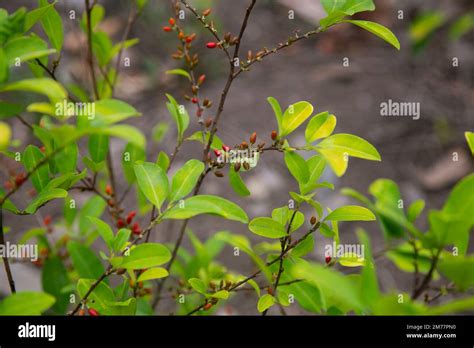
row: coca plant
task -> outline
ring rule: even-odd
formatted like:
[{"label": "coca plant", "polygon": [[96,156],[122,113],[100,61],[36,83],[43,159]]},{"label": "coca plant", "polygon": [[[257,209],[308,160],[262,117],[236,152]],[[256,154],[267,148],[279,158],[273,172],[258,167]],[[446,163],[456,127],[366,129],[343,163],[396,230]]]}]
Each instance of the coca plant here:
[{"label": "coca plant", "polygon": [[[254,291],[255,313],[285,312],[285,306],[296,305],[309,312],[324,314],[441,314],[474,308],[474,297],[463,295],[437,306],[431,302],[450,292],[468,292],[474,284],[474,256],[467,253],[470,230],[474,222],[474,175],[459,181],[441,209],[428,212],[428,228],[425,232],[416,225],[425,203],[418,199],[405,208],[396,183],[385,179],[376,180],[369,188],[372,199],[347,187],[342,192],[360,202],[331,209],[318,199],[320,190],[334,190],[334,184],[320,180],[324,169],[341,176],[346,172],[350,157],[379,162],[381,155],[368,141],[351,134],[335,133],[337,117],[302,100],[284,108],[271,96],[266,120],[275,119],[265,135],[250,134],[248,139],[232,147],[219,137],[218,125],[226,120],[225,102],[235,80],[283,49],[326,32],[333,26],[346,22],[365,29],[399,50],[400,44],[392,32],[378,23],[350,19],[353,14],[376,9],[372,0],[352,1],[321,0],[328,16],[306,33],[294,35],[272,47],[242,54],[241,46],[257,0],[244,9],[239,32],[219,32],[214,26],[212,9],[198,10],[184,0],[173,2],[174,11],[163,29],[178,46],[172,57],[176,59],[176,68],[167,72],[189,82],[185,96],[174,97],[162,91],[176,134],[173,153],[148,153],[146,136],[132,124],[135,117],[145,117],[133,106],[114,97],[121,69],[127,60],[123,50],[137,44],[139,38],[129,38],[131,28],[147,6],[147,0],[133,0],[122,40],[116,43],[100,28],[106,12],[98,2],[85,1],[83,14],[67,13],[83,32],[88,73],[87,86],[62,83],[56,73],[62,64],[63,22],[55,3],[40,0],[38,8],[28,10],[21,8],[12,13],[0,9],[0,67],[1,117],[19,119],[35,139],[31,145],[12,139],[9,121],[0,123],[0,144],[3,156],[20,163],[24,170],[10,173],[0,197],[2,215],[1,245],[5,247],[10,234],[22,233],[19,244],[37,243],[41,254],[35,265],[41,269],[43,293],[16,288],[10,263],[17,260],[3,256],[4,266],[12,294],[0,301],[0,314],[134,315],[159,313],[163,299],[173,299],[176,314],[211,314],[242,290]],[[259,158],[272,150],[279,153],[299,189],[288,193],[289,204],[269,211],[267,216],[249,218],[245,208],[219,196],[200,194],[203,185],[225,176],[237,196],[251,195],[244,182],[248,171],[259,171]],[[364,254],[345,250],[328,255],[322,260],[314,260],[315,234],[320,233],[337,252],[341,247],[340,233],[354,233],[347,221],[378,221],[386,242],[382,252],[373,252],[367,232],[356,230]],[[222,92],[213,100],[205,97],[206,77],[201,72],[196,46],[206,47],[221,56],[229,71]],[[412,292],[399,290],[381,292],[375,262],[384,256],[414,279]],[[206,241],[192,232],[194,216],[237,221],[236,231],[214,231]],[[64,205],[62,217],[42,216],[39,225],[18,232],[12,215],[41,215],[41,210],[55,200]],[[245,275],[231,270],[233,265],[220,263],[217,258],[227,244],[235,254],[245,253],[255,264],[255,272]],[[175,243],[167,245],[148,241],[165,220],[178,220]],[[187,160],[181,168],[174,163],[183,143],[193,141],[202,145],[202,157]],[[110,154],[110,138],[123,140],[123,149],[119,160]],[[160,122],[154,129],[154,139],[159,141],[169,126]],[[136,194],[136,209],[124,205],[127,195]],[[197,35],[186,28],[192,20],[202,27]],[[291,135],[303,131],[305,141],[298,145]],[[189,135],[190,122],[197,122],[201,130]],[[186,237],[192,243],[191,251],[181,247]],[[76,202],[79,191],[88,196],[86,201]],[[261,242],[252,245],[250,235],[255,234]],[[473,143],[472,133],[465,133],[469,143]],[[27,199],[19,199],[20,188]],[[122,162],[119,171],[113,161]]]}]

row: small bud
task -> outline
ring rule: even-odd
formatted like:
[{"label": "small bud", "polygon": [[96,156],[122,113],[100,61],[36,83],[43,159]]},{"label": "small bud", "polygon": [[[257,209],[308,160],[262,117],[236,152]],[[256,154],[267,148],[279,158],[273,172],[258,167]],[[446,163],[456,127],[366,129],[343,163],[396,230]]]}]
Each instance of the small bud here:
[{"label": "small bud", "polygon": [[244,169],[248,171],[249,169],[250,171],[250,166],[248,162],[244,162],[243,165]]},{"label": "small bud", "polygon": [[198,90],[198,87],[195,85],[194,84],[191,88],[193,94],[197,94]]},{"label": "small bud", "polygon": [[172,28],[168,26],[164,26],[163,29],[163,31],[167,32],[171,32],[172,30]]},{"label": "small bud", "polygon": [[199,85],[203,84],[206,78],[206,75],[202,74],[204,75],[199,76],[198,81],[198,85]]},{"label": "small bud", "polygon": [[310,221],[311,225],[315,225],[317,221],[317,218],[315,216],[311,216]]},{"label": "small bud", "polygon": [[99,316],[99,312],[94,309],[90,308],[88,310],[89,315],[92,316]]},{"label": "small bud", "polygon": [[326,264],[329,264],[331,262],[332,258],[330,256],[326,256],[325,259]]},{"label": "small bud", "polygon": [[126,273],[126,269],[122,268],[118,268],[116,271],[117,276],[118,275],[122,275]]},{"label": "small bud", "polygon": [[84,309],[80,309],[78,313],[78,316],[85,316],[85,310]]},{"label": "small bud", "polygon": [[221,156],[221,152],[219,150],[215,149],[214,150],[214,155],[215,153],[216,157],[220,157]]},{"label": "small bud", "polygon": [[182,58],[183,57],[182,54],[177,53],[173,53],[175,54],[172,54],[172,58],[174,59],[178,59],[177,60]]},{"label": "small bud", "polygon": [[268,294],[273,296],[274,292],[272,287],[269,287],[267,290],[267,292]]},{"label": "small bud", "polygon": [[112,196],[113,192],[111,185],[107,185],[105,189],[105,193],[110,196]]},{"label": "small bud", "polygon": [[15,178],[15,182],[16,186],[19,186],[23,184],[25,180],[25,174],[23,173],[19,173]]},{"label": "small bud", "polygon": [[247,142],[243,141],[240,145],[241,149],[247,149],[248,147],[248,146]]},{"label": "small bud", "polygon": [[203,309],[207,311],[208,310],[212,308],[213,304],[212,303],[208,303],[204,305]]},{"label": "small bud", "polygon": [[52,220],[52,216],[50,215],[48,215],[44,217],[43,221],[44,225],[49,226],[47,225],[51,224]]},{"label": "small bud", "polygon": [[117,222],[117,227],[119,228],[123,228],[125,225],[123,220],[122,219],[118,219]]},{"label": "small bud", "polygon": [[209,116],[206,120],[205,125],[207,128],[211,127],[211,126],[213,122],[212,118],[210,117]]},{"label": "small bud", "polygon": [[206,45],[207,48],[212,49],[216,48],[217,47],[217,43],[215,42],[208,42]]},{"label": "small bud", "polygon": [[226,152],[229,152],[231,150],[229,146],[225,145],[222,145],[222,149]]},{"label": "small bud", "polygon": [[196,115],[199,119],[201,117],[203,113],[203,109],[202,108],[198,108],[196,111]]},{"label": "small bud", "polygon": [[224,177],[224,175],[221,171],[217,171],[213,174],[215,174],[215,176],[220,178]]},{"label": "small bud", "polygon": [[271,132],[271,138],[272,140],[276,140],[278,135],[276,131],[275,130]]},{"label": "small bud", "polygon": [[192,33],[192,34],[186,37],[186,40],[185,38],[186,43],[190,43],[196,38],[196,34],[194,33]]},{"label": "small bud", "polygon": [[107,203],[109,206],[110,207],[114,207],[114,201],[111,199],[110,198],[107,202]]},{"label": "small bud", "polygon": [[191,99],[191,101],[192,103],[197,104],[198,103],[198,99],[194,97]]},{"label": "small bud", "polygon": [[253,133],[252,133],[249,139],[250,143],[253,144],[256,142],[257,137],[257,133],[255,132]]},{"label": "small bud", "polygon": [[239,40],[238,37],[233,37],[229,42],[230,45],[234,45],[238,43]]},{"label": "small bud", "polygon": [[202,16],[205,17],[207,17],[211,12],[211,8],[209,8],[207,9],[202,12]]},{"label": "small bud", "polygon": [[181,40],[182,40],[186,37],[185,36],[184,32],[180,31],[178,34],[178,38]]},{"label": "small bud", "polygon": [[229,42],[231,40],[232,36],[233,35],[229,32],[227,32],[224,37],[225,42]]},{"label": "small bud", "polygon": [[235,172],[239,172],[240,168],[241,168],[241,164],[240,162],[236,162],[234,165],[234,168]]},{"label": "small bud", "polygon": [[127,224],[130,224],[136,215],[136,211],[132,211],[127,215],[126,220]]},{"label": "small bud", "polygon": [[139,235],[141,233],[141,229],[140,226],[138,222],[135,222],[132,227],[132,233],[136,235]]},{"label": "small bud", "polygon": [[176,23],[174,18],[170,18],[169,20],[169,24],[172,26],[176,25],[174,24]]},{"label": "small bud", "polygon": [[250,61],[252,60],[253,56],[252,52],[250,49],[247,53],[247,60]]}]

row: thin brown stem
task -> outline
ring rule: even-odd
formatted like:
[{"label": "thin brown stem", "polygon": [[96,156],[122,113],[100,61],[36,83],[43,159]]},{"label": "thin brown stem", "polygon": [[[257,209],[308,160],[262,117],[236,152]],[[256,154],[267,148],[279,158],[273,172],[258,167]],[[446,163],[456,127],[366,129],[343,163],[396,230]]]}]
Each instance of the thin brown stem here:
[{"label": "thin brown stem", "polygon": [[439,258],[440,255],[442,251],[442,248],[440,248],[433,257],[430,268],[428,272],[422,281],[418,288],[415,288],[412,295],[412,299],[414,300],[416,299],[426,290],[430,283],[432,279],[433,274],[436,268]]},{"label": "thin brown stem", "polygon": [[[3,257],[2,255],[5,270],[9,284],[11,293],[15,293],[16,291],[14,279],[11,270],[7,253],[4,253]],[[3,225],[3,210],[0,204],[0,245],[4,246],[5,249],[5,243]]]},{"label": "thin brown stem", "polygon": [[99,95],[97,87],[97,81],[94,66],[93,56],[92,43],[92,31],[91,16],[92,8],[90,5],[90,0],[85,0],[86,9],[87,31],[88,53],[88,61],[94,95],[96,100],[99,99]]}]

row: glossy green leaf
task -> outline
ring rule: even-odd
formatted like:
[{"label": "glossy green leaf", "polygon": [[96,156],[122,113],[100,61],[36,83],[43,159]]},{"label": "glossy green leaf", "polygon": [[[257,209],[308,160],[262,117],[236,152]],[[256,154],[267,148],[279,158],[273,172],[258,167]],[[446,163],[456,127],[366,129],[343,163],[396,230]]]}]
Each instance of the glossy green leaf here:
[{"label": "glossy green leaf", "polygon": [[281,238],[287,236],[287,232],[284,225],[270,218],[264,217],[254,218],[248,225],[250,231],[258,235],[269,238]]},{"label": "glossy green leaf", "polygon": [[357,206],[345,206],[338,208],[331,212],[324,220],[331,221],[372,221],[376,219],[374,214],[368,209],[363,207]]},{"label": "glossy green leaf", "polygon": [[474,132],[465,132],[465,137],[467,141],[469,147],[472,155],[474,156]]},{"label": "glossy green leaf", "polygon": [[182,69],[174,69],[166,71],[166,74],[170,74],[179,75],[186,77],[189,81],[191,81],[191,77],[189,73],[186,71]]},{"label": "glossy green leaf", "polygon": [[32,36],[31,37],[23,36],[11,40],[6,44],[4,48],[7,61],[8,65],[13,66],[17,61],[18,58],[21,64],[22,63],[35,59],[41,58],[49,55],[57,51],[53,49],[48,49],[47,44],[42,40],[38,37]]},{"label": "glossy green leaf", "polygon": [[89,136],[88,144],[88,148],[91,158],[95,163],[99,163],[105,160],[109,147],[109,136],[101,134],[93,134]]},{"label": "glossy green leaf", "polygon": [[43,205],[51,200],[58,198],[63,198],[67,196],[67,191],[57,188],[53,188],[51,189],[45,189],[36,196],[34,200],[30,202],[30,203],[25,210],[25,212],[29,214],[33,214]]},{"label": "glossy green leaf", "polygon": [[204,170],[205,166],[203,162],[193,159],[185,163],[174,175],[172,180],[171,189],[169,200],[171,202],[177,201],[186,196],[193,190],[197,183],[200,176]]},{"label": "glossy green leaf", "polygon": [[67,93],[63,86],[54,80],[49,78],[35,78],[33,79],[26,79],[14,82],[4,85],[0,87],[0,91],[6,92],[7,91],[20,91],[31,92],[41,94],[47,96],[54,105],[58,102],[61,103],[67,98]]},{"label": "glossy green leaf", "polygon": [[282,123],[283,115],[280,104],[279,103],[276,99],[272,97],[268,97],[267,100],[271,106],[274,112],[278,127],[278,134],[281,135],[282,131]]},{"label": "glossy green leaf", "polygon": [[168,196],[169,192],[169,188],[168,179],[165,172],[157,164],[148,162],[133,165],[138,184],[142,192],[152,204],[153,203],[159,210]]},{"label": "glossy green leaf", "polygon": [[100,217],[102,214],[107,204],[102,198],[98,196],[94,196],[87,201],[79,210],[79,231],[82,236],[87,235],[92,229],[93,225],[89,217],[91,216],[96,217]]},{"label": "glossy green leaf", "polygon": [[269,294],[265,294],[259,298],[257,305],[257,308],[259,312],[263,312],[267,310],[275,304],[276,302],[275,298],[271,295]]},{"label": "glossy green leaf", "polygon": [[132,232],[128,229],[120,229],[117,233],[113,241],[113,250],[114,252],[118,252],[122,251],[125,247],[130,237],[131,233]]},{"label": "glossy green leaf", "polygon": [[306,128],[305,134],[305,138],[307,143],[311,143],[319,139],[327,137],[331,135],[334,130],[336,126],[337,121],[335,116],[326,111],[319,114],[313,117],[308,124]]},{"label": "glossy green leaf", "polygon": [[408,221],[413,222],[417,219],[424,209],[425,205],[425,201],[421,199],[418,199],[411,203],[407,210],[407,217]]},{"label": "glossy green leaf", "polygon": [[235,171],[233,167],[232,166],[229,170],[229,182],[233,190],[239,195],[244,197],[250,195],[250,192],[241,177],[239,173]]},{"label": "glossy green leaf", "polygon": [[203,281],[201,279],[197,278],[192,278],[188,280],[188,282],[194,290],[201,294],[206,295],[207,291],[207,287]]},{"label": "glossy green leaf", "polygon": [[453,256],[447,257],[439,262],[438,268],[441,273],[454,283],[459,290],[465,291],[474,286],[474,255],[464,257],[462,256]]},{"label": "glossy green leaf", "polygon": [[380,154],[378,152],[370,143],[363,139],[354,135],[341,133],[339,134],[333,135],[325,139],[317,145],[317,149],[325,149],[338,150],[342,152],[342,153],[346,153],[350,156],[368,160],[379,161],[381,160]]},{"label": "glossy green leaf", "polygon": [[286,166],[295,179],[297,180],[299,184],[303,185],[308,181],[309,177],[309,171],[308,166],[304,158],[295,152],[285,152],[284,158]]},{"label": "glossy green leaf", "polygon": [[375,6],[372,0],[321,0],[321,4],[323,5],[325,11],[329,14],[335,11],[341,11],[348,15],[352,15],[359,12],[367,11],[371,11],[375,10]]},{"label": "glossy green leaf", "polygon": [[243,223],[248,223],[248,217],[244,210],[243,210],[236,204],[221,197],[208,195],[197,195],[184,200],[184,201],[177,204],[163,215],[163,219],[187,219],[202,214],[210,214],[220,216],[229,220],[234,220]]},{"label": "glossy green leaf", "polygon": [[[63,26],[62,22],[61,17],[58,13],[54,7],[53,7],[42,16],[40,20],[43,28],[51,43],[54,48],[59,51],[61,50],[64,39]],[[39,5],[42,7],[49,5],[48,0],[39,0]]]},{"label": "glossy green leaf", "polygon": [[32,28],[33,26],[54,7],[55,3],[50,4],[45,6],[42,6],[38,8],[28,12],[25,17],[24,30],[25,32]]},{"label": "glossy green leaf", "polygon": [[51,256],[46,260],[42,269],[42,287],[45,292],[53,296],[56,300],[56,302],[52,308],[55,314],[65,314],[69,303],[70,292],[63,291],[70,283],[67,271],[63,263],[58,256]]},{"label": "glossy green leaf", "polygon": [[[201,131],[197,131],[190,136],[185,139],[185,140],[190,141],[197,141],[203,144],[205,140],[206,145],[209,140],[210,136],[210,132],[206,132],[204,139]],[[214,135],[213,140],[211,145],[211,149],[215,149],[220,150],[222,149],[223,143],[221,139],[216,135]]]},{"label": "glossy green leaf", "polygon": [[74,241],[68,242],[67,248],[69,253],[75,270],[76,270],[80,277],[85,278],[97,279],[103,274],[105,270],[103,265],[100,260],[92,250],[86,246]]},{"label": "glossy green leaf", "polygon": [[97,230],[100,235],[106,243],[107,246],[111,249],[113,249],[114,235],[112,230],[110,226],[106,223],[99,219],[95,217],[92,216],[88,218],[92,221],[91,222],[95,224],[97,228]]},{"label": "glossy green leaf", "polygon": [[130,250],[129,255],[124,257],[123,261],[120,265],[121,268],[130,269],[144,269],[158,266],[163,264],[169,261],[171,257],[171,253],[168,248],[161,244],[155,243],[145,243],[147,244],[142,244],[135,247]]},{"label": "glossy green leaf", "polygon": [[290,217],[290,211],[287,205],[283,207],[274,209],[272,212],[272,219],[283,225],[285,225],[287,224]]},{"label": "glossy green leaf", "polygon": [[170,164],[170,159],[168,155],[165,152],[161,151],[160,151],[157,157],[156,163],[161,167],[163,171],[167,172],[169,168]]},{"label": "glossy green leaf", "polygon": [[189,116],[184,106],[178,104],[176,100],[170,95],[166,94],[169,101],[167,105],[168,110],[175,121],[177,128],[178,138],[178,142],[182,141],[184,134],[189,125]]},{"label": "glossy green leaf", "polygon": [[[112,309],[110,303],[114,301],[115,297],[111,288],[104,282],[100,282],[90,294],[88,298],[88,307],[96,310],[102,314],[114,314]],[[77,286],[77,291],[82,299],[96,281],[96,279],[79,279]]]},{"label": "glossy green leaf", "polygon": [[153,268],[149,269],[142,273],[140,275],[137,280],[138,282],[143,281],[157,279],[163,278],[168,276],[169,274],[167,270],[165,268],[157,267],[158,268]]},{"label": "glossy green leaf", "polygon": [[61,174],[65,174],[75,172],[77,168],[77,163],[79,151],[77,143],[73,142],[66,146],[60,151],[56,154],[54,158],[56,166]]},{"label": "glossy green leaf", "polygon": [[37,192],[41,192],[46,186],[49,181],[49,167],[47,163],[40,165],[40,163],[44,160],[45,156],[37,147],[32,145],[28,145],[24,152],[23,157],[23,163],[28,173],[29,172],[33,172],[30,176],[31,181]]},{"label": "glossy green leaf", "polygon": [[400,43],[397,38],[389,29],[382,25],[374,22],[362,20],[344,20],[344,22],[351,23],[364,29],[379,37],[393,46],[400,51]]},{"label": "glossy green leaf", "polygon": [[282,117],[282,131],[280,136],[287,136],[299,127],[302,123],[306,121],[306,119],[310,117],[313,111],[313,106],[309,103],[305,101],[300,101],[290,106],[285,112]]},{"label": "glossy green leaf", "polygon": [[95,102],[95,117],[92,123],[99,125],[109,125],[123,121],[131,117],[136,117],[142,115],[134,107],[120,100],[114,99],[104,99]]},{"label": "glossy green leaf", "polygon": [[39,315],[49,309],[55,302],[55,298],[52,296],[43,292],[36,292],[29,291],[25,292],[18,292],[7,297],[0,301],[0,315],[7,316],[18,315]]}]

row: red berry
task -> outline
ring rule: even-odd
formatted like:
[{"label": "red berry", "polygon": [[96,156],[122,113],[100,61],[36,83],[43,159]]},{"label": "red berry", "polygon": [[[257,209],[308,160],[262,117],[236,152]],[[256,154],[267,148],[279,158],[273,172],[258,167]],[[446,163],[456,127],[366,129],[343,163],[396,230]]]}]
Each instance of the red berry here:
[{"label": "red berry", "polygon": [[203,309],[207,311],[208,310],[213,307],[212,303],[208,303],[204,305]]},{"label": "red berry", "polygon": [[131,211],[127,216],[126,220],[127,224],[130,224],[136,215],[136,211]]},{"label": "red berry", "polygon": [[44,153],[46,149],[45,150],[45,146],[41,146],[43,147],[40,147],[40,151]]},{"label": "red berry", "polygon": [[272,140],[276,140],[278,135],[276,131],[272,131],[271,134],[271,136]]},{"label": "red berry", "polygon": [[172,28],[168,26],[164,26],[163,29],[163,31],[167,32],[171,32],[172,30]]},{"label": "red berry", "polygon": [[217,43],[215,42],[208,42],[206,45],[207,48],[212,49],[216,48],[217,47]]},{"label": "red berry", "polygon": [[256,141],[257,137],[257,133],[255,132],[253,133],[252,133],[249,140],[251,144],[254,144]]},{"label": "red berry", "polygon": [[125,225],[123,220],[122,219],[118,219],[117,222],[117,227],[119,228],[123,228]]},{"label": "red berry", "polygon": [[229,146],[225,145],[222,145],[222,150],[223,148],[224,152],[229,152],[231,150]]},{"label": "red berry", "polygon": [[215,149],[214,148],[214,152],[216,156],[216,157],[220,157],[221,156],[221,152],[219,150]]},{"label": "red berry", "polygon": [[52,219],[51,215],[48,215],[44,217],[43,221],[44,225],[48,226],[52,221]]},{"label": "red berry", "polygon": [[194,98],[191,99],[192,103],[197,104],[198,103],[198,99],[194,97]]},{"label": "red berry", "polygon": [[15,178],[15,184],[18,186],[22,185],[25,180],[25,174],[23,173],[18,174]]},{"label": "red berry", "polygon": [[326,256],[325,259],[326,264],[329,264],[331,262],[332,258],[330,256]]},{"label": "red berry", "polygon": [[92,316],[99,316],[99,312],[94,309],[90,308],[88,310],[89,315]]},{"label": "red berry", "polygon": [[190,43],[196,38],[196,34],[194,33],[190,34],[192,35],[187,36],[185,41],[187,42],[185,43]]},{"label": "red berry", "polygon": [[174,24],[176,23],[174,18],[170,18],[169,20],[169,24],[172,26],[176,25]]},{"label": "red berry", "polygon": [[202,16],[206,17],[207,16],[211,13],[211,8],[209,8],[207,9],[202,12]]},{"label": "red berry", "polygon": [[114,193],[113,192],[111,185],[107,185],[105,189],[105,193],[110,196]]},{"label": "red berry", "polygon": [[139,222],[135,222],[132,227],[132,233],[138,235],[141,233],[141,229],[138,223]]}]

